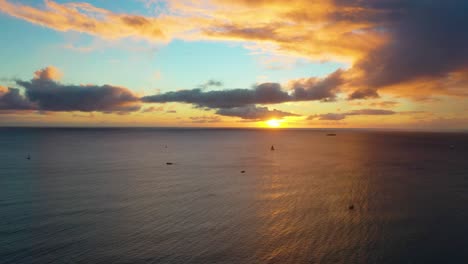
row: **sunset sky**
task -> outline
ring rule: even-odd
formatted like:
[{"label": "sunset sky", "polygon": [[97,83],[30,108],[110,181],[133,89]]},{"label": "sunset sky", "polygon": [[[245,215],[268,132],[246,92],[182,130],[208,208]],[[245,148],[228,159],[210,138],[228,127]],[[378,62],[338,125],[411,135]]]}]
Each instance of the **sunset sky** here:
[{"label": "sunset sky", "polygon": [[390,0],[359,1],[355,0],[168,0],[74,1],[0,0],[0,126],[128,126],[211,127],[309,127],[378,128],[448,130],[468,129],[468,1]]}]

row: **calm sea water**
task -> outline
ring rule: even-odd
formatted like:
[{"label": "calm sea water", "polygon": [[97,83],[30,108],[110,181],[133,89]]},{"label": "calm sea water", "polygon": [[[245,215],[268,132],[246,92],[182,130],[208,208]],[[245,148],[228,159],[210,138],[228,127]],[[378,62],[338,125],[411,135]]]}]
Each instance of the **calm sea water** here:
[{"label": "calm sea water", "polygon": [[[0,263],[468,263],[468,134],[338,131],[336,137],[327,136],[325,131],[295,130],[277,130],[112,129],[25,129],[1,128],[0,133]],[[269,150],[273,143],[276,151]],[[31,160],[25,159],[29,152]]]}]

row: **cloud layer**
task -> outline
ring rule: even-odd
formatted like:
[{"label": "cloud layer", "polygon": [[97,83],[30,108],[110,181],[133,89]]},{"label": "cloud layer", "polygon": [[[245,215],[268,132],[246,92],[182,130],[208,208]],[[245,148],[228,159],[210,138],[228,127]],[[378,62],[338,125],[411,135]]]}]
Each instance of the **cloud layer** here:
[{"label": "cloud layer", "polygon": [[393,115],[398,113],[396,112],[391,110],[373,109],[361,109],[359,110],[355,110],[343,113],[328,113],[324,114],[312,115],[307,118],[308,120],[312,120],[319,119],[317,120],[337,121],[342,120],[348,117],[349,116],[366,115],[364,116],[387,115]]},{"label": "cloud layer", "polygon": [[[351,64],[346,80],[340,80],[347,84],[350,99],[364,99],[378,97],[379,93],[387,93],[416,98],[444,95],[467,96],[468,82],[466,77],[468,70],[468,31],[462,26],[468,24],[468,2],[439,0],[432,1],[418,0],[411,1],[387,0],[320,0],[316,1],[302,0],[285,1],[225,0],[197,1],[183,0],[165,2],[167,9],[156,17],[112,12],[86,3],[68,3],[62,4],[49,0],[44,1],[43,7],[35,7],[4,0],[0,0],[0,11],[14,17],[61,31],[77,31],[108,39],[131,38],[166,42],[173,39],[242,41],[256,44],[261,49],[274,48],[270,51],[318,60],[331,60],[346,61]],[[309,97],[331,98],[334,94],[326,94],[330,90],[324,89],[324,94],[309,95]],[[302,84],[307,85],[305,79]]]},{"label": "cloud layer", "polygon": [[287,90],[277,83],[265,83],[257,85],[251,89],[234,89],[210,91],[204,91],[201,89],[183,90],[170,92],[149,96],[142,97],[142,101],[147,102],[158,103],[175,102],[193,104],[199,107],[218,108],[232,108],[258,104],[275,104],[287,102],[308,101],[332,101],[336,98],[339,88],[343,81],[341,69],[322,79],[317,78],[313,78],[294,80],[290,82],[291,89]]},{"label": "cloud layer", "polygon": [[[467,73],[468,65],[468,32],[460,25],[468,25],[468,19],[466,13],[468,2],[464,1],[375,1],[362,1],[340,0],[338,3],[348,7],[360,7],[382,13],[389,14],[380,24],[389,37],[388,41],[379,48],[371,50],[360,60],[356,62],[353,70],[361,73],[361,77],[354,81],[367,89],[367,93],[354,94],[353,98],[373,96],[372,91],[393,89],[397,92],[407,95],[418,95],[418,93],[461,95],[460,89],[468,89],[468,82],[462,80],[461,76],[454,76],[459,71]],[[450,76],[453,81],[448,81]]]},{"label": "cloud layer", "polygon": [[217,110],[216,114],[225,116],[238,117],[243,119],[254,120],[265,120],[275,118],[282,118],[288,116],[298,116],[298,115],[291,113],[278,110],[274,109],[275,110],[270,110],[266,107],[258,107],[254,105],[248,105],[248,106],[229,108],[225,108]]},{"label": "cloud layer", "polygon": [[48,67],[35,72],[35,77],[29,81],[16,80],[16,84],[25,89],[25,96],[21,95],[18,89],[12,88],[0,90],[0,109],[9,110],[29,110],[52,111],[75,111],[90,112],[97,111],[107,113],[113,112],[122,113],[136,111],[140,109],[139,98],[132,92],[125,88],[108,85],[99,86],[93,85],[69,85],[61,84],[58,80],[61,74],[55,67]]},{"label": "cloud layer", "polygon": [[[107,85],[65,85],[58,81],[62,74],[57,68],[51,66],[34,72],[34,78],[29,81],[16,80],[16,84],[24,88],[26,94],[21,96],[19,88],[12,88],[0,87],[0,110],[18,111],[29,110],[60,112],[69,112],[73,111],[88,112],[118,113],[120,114],[138,111],[140,110],[142,101],[159,103],[174,102],[180,102],[193,104],[197,106],[216,110],[215,114],[232,117],[237,117],[248,120],[262,120],[275,117],[280,118],[287,116],[297,116],[296,114],[275,110],[270,110],[266,107],[258,107],[254,104],[267,104],[284,102],[295,98],[295,92],[291,95],[281,89],[280,84],[262,84],[253,89],[239,89],[204,92],[200,89],[187,90],[140,98],[126,88]],[[324,99],[320,97],[334,95],[327,92],[306,92],[309,88],[315,85],[321,90],[327,81],[317,80],[315,82],[308,80],[304,86],[293,88],[304,93],[301,98]],[[140,111],[144,113],[159,111],[163,111],[164,107],[157,107],[149,106]],[[221,85],[219,81],[210,81],[206,83],[211,86]],[[166,113],[177,113],[177,110],[167,110]],[[202,120],[192,120],[200,122]]]},{"label": "cloud layer", "polygon": [[13,88],[8,88],[0,86],[0,110],[33,110],[37,108],[37,106],[31,102],[21,95],[19,89]]}]

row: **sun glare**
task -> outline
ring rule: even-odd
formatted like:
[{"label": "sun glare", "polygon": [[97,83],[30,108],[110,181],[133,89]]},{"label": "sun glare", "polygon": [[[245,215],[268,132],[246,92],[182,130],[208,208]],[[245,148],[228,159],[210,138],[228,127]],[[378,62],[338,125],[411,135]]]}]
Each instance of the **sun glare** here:
[{"label": "sun glare", "polygon": [[281,126],[281,121],[276,119],[273,119],[266,121],[267,126],[272,128],[276,128]]}]

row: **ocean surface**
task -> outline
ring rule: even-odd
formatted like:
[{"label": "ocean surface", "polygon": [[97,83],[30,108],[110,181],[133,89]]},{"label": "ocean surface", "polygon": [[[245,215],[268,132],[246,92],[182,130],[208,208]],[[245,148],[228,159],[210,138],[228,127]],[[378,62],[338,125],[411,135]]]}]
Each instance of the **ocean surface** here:
[{"label": "ocean surface", "polygon": [[[351,131],[194,129],[152,129],[0,128],[0,263],[313,263],[468,263],[468,134],[456,133],[377,132]],[[325,136],[332,131],[337,136]]]}]

